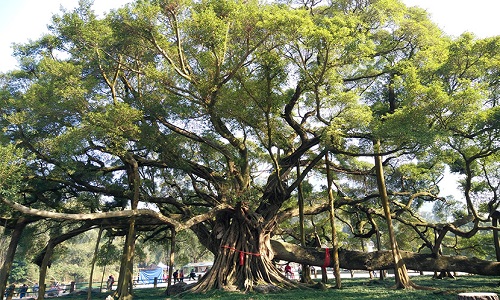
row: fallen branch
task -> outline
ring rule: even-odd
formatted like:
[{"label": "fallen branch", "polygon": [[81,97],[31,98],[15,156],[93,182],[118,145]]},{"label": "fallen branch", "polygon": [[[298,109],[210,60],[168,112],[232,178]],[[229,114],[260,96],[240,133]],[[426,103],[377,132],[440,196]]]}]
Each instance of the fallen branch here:
[{"label": "fallen branch", "polygon": [[[463,272],[473,274],[492,276],[496,276],[500,275],[500,262],[487,261],[475,258],[470,258],[463,256],[436,256],[432,254],[422,254],[411,252],[401,251],[402,257],[408,269],[419,271],[438,271]],[[394,269],[391,251],[383,251],[365,252],[339,249],[339,255],[340,267],[345,269],[356,270],[369,270],[367,271],[379,270]],[[321,267],[325,264],[325,253],[326,249],[312,248],[305,248],[292,244],[272,240],[271,243],[272,248],[275,253],[274,259],[289,261]],[[333,260],[327,265],[333,268]],[[332,249],[328,249],[331,258],[332,256]]]}]

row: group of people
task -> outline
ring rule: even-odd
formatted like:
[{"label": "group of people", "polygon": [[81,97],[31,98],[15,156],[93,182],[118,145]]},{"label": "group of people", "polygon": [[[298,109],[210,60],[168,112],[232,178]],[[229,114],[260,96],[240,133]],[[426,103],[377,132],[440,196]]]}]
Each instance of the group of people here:
[{"label": "group of people", "polygon": [[174,282],[174,284],[178,282],[183,282],[184,278],[184,273],[182,269],[180,270],[181,271],[177,270],[172,274]]},{"label": "group of people", "polygon": [[[184,272],[181,268],[181,270],[176,270],[172,275],[174,282],[174,284],[178,282],[183,282],[184,280]],[[189,280],[196,280],[196,273],[194,269],[193,268],[189,274]]]},{"label": "group of people", "polygon": [[[16,293],[16,288],[15,284],[11,284],[6,288],[5,295],[6,299],[12,299]],[[19,296],[19,298],[23,298],[28,296],[28,290],[29,288],[27,284],[23,284],[18,290]],[[35,283],[32,288],[33,293],[34,293],[36,297],[38,292],[39,288],[39,287],[37,283]]]},{"label": "group of people", "polygon": [[[294,273],[289,263],[287,263],[284,268],[285,276],[290,279],[294,279]],[[315,266],[310,266],[310,274],[317,278],[317,276],[316,269],[313,267]],[[302,271],[300,268],[296,271],[298,272],[299,276],[302,276]]]}]

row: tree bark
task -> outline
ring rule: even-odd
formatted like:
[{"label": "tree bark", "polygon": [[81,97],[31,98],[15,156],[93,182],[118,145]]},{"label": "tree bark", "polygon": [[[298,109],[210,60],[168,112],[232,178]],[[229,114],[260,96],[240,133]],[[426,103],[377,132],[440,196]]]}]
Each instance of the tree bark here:
[{"label": "tree bark", "polygon": [[[298,193],[298,197],[299,219],[299,224],[300,242],[302,246],[306,246],[305,233],[305,228],[304,230],[305,225],[304,212],[304,198],[302,185],[302,181],[300,181],[297,187]],[[299,272],[300,280],[303,283],[312,283],[312,279],[311,279],[309,266],[306,264],[302,264],[301,268],[301,272]],[[297,180],[299,180],[300,174],[300,165],[298,162],[297,167]]]},{"label": "tree bark", "polygon": [[[117,289],[114,295],[120,300],[131,300],[133,297],[132,293],[133,285],[133,272],[135,248],[136,232],[136,216],[134,215],[130,217],[130,218],[120,267],[120,272],[117,285]],[[126,168],[130,191],[132,192],[131,203],[131,210],[135,212],[138,210],[138,205],[140,197],[140,187],[141,181],[138,163],[130,153],[128,153],[121,159],[124,161]]]},{"label": "tree bark", "polygon": [[176,231],[173,229],[171,229],[171,243],[170,248],[169,263],[168,278],[167,291],[167,295],[169,295],[169,293],[171,285],[173,272],[173,268],[175,261],[175,256],[176,236]]},{"label": "tree bark", "polygon": [[14,228],[6,255],[3,266],[0,270],[0,292],[1,298],[5,293],[7,284],[7,280],[10,274],[15,253],[16,250],[24,229],[28,223],[27,219],[22,217],[17,220]]},{"label": "tree bark", "polygon": [[51,238],[47,244],[44,250],[44,253],[43,258],[41,262],[39,274],[39,283],[38,300],[42,300],[45,299],[46,287],[46,279],[47,269],[50,263],[50,260],[52,256],[55,245],[54,241]]},{"label": "tree bark", "polygon": [[100,241],[102,236],[103,229],[102,226],[99,230],[97,239],[91,264],[91,267],[89,279],[89,288],[87,294],[87,300],[91,300],[92,298],[92,291],[93,277],[95,266],[97,260],[97,256],[98,254]]},{"label": "tree bark", "polygon": [[34,261],[40,267],[39,280],[39,288],[38,299],[40,300],[44,299],[46,289],[46,285],[45,278],[46,280],[47,269],[50,265],[53,252],[54,248],[61,243],[69,239],[89,230],[94,228],[90,223],[86,223],[75,229],[69,231],[65,233],[52,238],[48,241],[46,246],[37,256]]},{"label": "tree bark", "polygon": [[330,170],[329,160],[328,155],[328,151],[325,155],[326,168],[327,176],[327,182],[329,205],[330,209],[329,210],[329,217],[331,226],[332,234],[333,256],[334,272],[336,283],[336,288],[340,289],[342,285],[341,282],[341,277],[339,263],[338,248],[339,250],[336,231],[335,220],[335,206],[333,193],[332,188],[333,179]]},{"label": "tree bark", "polygon": [[[495,252],[497,261],[500,261],[500,240],[499,236],[498,231],[497,229],[493,229],[493,240],[495,248]],[[500,212],[496,211],[492,213],[491,219],[492,217],[492,225],[494,228],[498,228],[498,219],[500,216]]]},{"label": "tree bark", "polygon": [[[399,252],[399,250],[395,236],[390,209],[389,199],[386,188],[381,155],[375,155],[375,166],[378,189],[382,203],[387,224],[391,248],[393,256],[396,287],[406,289],[414,287],[410,279],[404,262]],[[380,141],[378,140],[375,144],[375,153],[380,153]]]},{"label": "tree bark", "polygon": [[104,290],[103,289],[103,284],[105,276],[106,268],[106,266],[103,266],[103,268],[101,278],[100,291]]},{"label": "tree bark", "polygon": [[[498,276],[500,273],[500,262],[489,261],[461,256],[436,256],[432,254],[421,254],[413,252],[399,251],[408,269],[419,271],[438,271],[463,272],[471,274],[490,276]],[[356,270],[386,270],[394,268],[394,263],[392,257],[392,251],[384,251],[364,252],[339,249],[339,262],[341,268]],[[271,240],[271,244],[275,259],[304,263],[315,266],[323,266],[325,259],[325,249],[315,248],[305,248],[292,244]],[[333,262],[328,266],[333,268]],[[332,249],[330,249],[330,255],[332,255]]]},{"label": "tree bark", "polygon": [[[380,251],[381,251],[381,234],[379,229],[377,225],[376,224],[376,229],[375,227],[376,232],[377,250]],[[379,270],[380,274],[379,276],[381,281],[385,279],[385,270]]]},{"label": "tree bark", "polygon": [[128,232],[125,240],[123,253],[120,265],[120,270],[119,277],[117,285],[117,289],[114,294],[121,300],[132,300],[132,294],[133,266],[133,260],[135,249],[135,218],[131,218]]},{"label": "tree bark", "polygon": [[244,204],[240,202],[236,205],[234,214],[227,214],[218,221],[223,224],[228,224],[228,228],[221,232],[220,245],[218,250],[215,255],[215,260],[213,266],[206,275],[202,278],[198,284],[191,289],[192,292],[205,292],[215,289],[223,289],[249,291],[254,290],[255,286],[259,285],[280,286],[295,286],[295,284],[289,281],[277,268],[272,262],[273,256],[270,244],[270,235],[274,226],[275,222],[264,223],[260,216],[250,211]]}]

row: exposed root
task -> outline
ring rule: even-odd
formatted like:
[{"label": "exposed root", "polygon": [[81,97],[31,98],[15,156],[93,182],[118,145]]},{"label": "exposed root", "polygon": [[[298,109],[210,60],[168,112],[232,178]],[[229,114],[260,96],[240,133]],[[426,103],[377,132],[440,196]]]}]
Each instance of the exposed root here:
[{"label": "exposed root", "polygon": [[220,215],[218,221],[221,225],[220,233],[217,237],[219,248],[215,254],[215,260],[213,266],[197,284],[188,290],[189,293],[207,293],[214,290],[249,292],[259,292],[264,293],[296,288],[301,286],[298,282],[292,281],[285,277],[277,268],[273,262],[274,253],[271,247],[270,236],[275,222],[264,222],[261,216],[249,210],[245,203],[239,203],[235,208],[234,214]]}]

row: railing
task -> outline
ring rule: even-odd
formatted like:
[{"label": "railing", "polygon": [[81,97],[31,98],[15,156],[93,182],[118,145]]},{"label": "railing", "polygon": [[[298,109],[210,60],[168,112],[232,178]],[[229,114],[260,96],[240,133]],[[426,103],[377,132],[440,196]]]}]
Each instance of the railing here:
[{"label": "railing", "polygon": [[[76,291],[82,291],[86,292],[89,287],[89,282],[72,282],[68,285],[62,284],[58,284],[54,285],[46,286],[45,294],[47,297],[58,296],[65,294],[72,293]],[[16,287],[11,297],[9,298],[9,295],[11,292],[8,287],[5,295],[5,299],[12,299],[12,297],[20,298],[22,293],[24,298],[38,298],[38,289],[35,287],[28,287],[28,291],[22,292],[19,287]],[[168,279],[159,278],[155,277],[152,283],[150,282],[141,281],[137,279],[133,280],[134,287],[141,286],[151,286],[155,289],[160,284],[168,282]],[[97,292],[101,292],[107,289],[107,282],[93,282],[92,286],[92,290]],[[113,289],[117,288],[114,284]],[[184,280],[188,278],[185,276]]]}]

